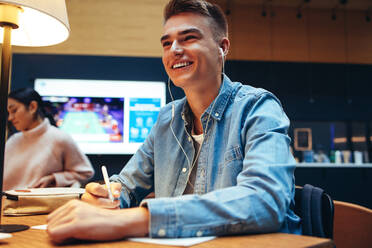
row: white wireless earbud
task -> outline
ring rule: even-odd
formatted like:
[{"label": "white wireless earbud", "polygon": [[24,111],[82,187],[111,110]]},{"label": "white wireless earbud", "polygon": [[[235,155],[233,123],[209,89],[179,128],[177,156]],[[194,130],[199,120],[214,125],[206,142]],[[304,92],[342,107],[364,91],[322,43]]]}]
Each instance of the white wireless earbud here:
[{"label": "white wireless earbud", "polygon": [[221,54],[222,57],[224,58],[225,55],[222,48],[220,46],[219,50]]},{"label": "white wireless earbud", "polygon": [[225,58],[225,54],[222,48],[220,47],[219,46],[219,50],[221,54],[222,60],[222,72],[224,75],[224,70]]}]

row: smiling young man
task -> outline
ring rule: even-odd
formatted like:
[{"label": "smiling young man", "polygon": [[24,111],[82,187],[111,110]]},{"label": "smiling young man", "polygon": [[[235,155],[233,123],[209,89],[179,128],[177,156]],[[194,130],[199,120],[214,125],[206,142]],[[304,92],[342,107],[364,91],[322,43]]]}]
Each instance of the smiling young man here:
[{"label": "smiling young man", "polygon": [[[228,39],[226,18],[220,8],[202,0],[171,0],[166,7],[164,15],[164,32],[161,38],[163,49],[163,64],[172,82],[184,90],[186,97],[167,104],[160,112],[157,122],[144,143],[119,174],[111,177],[113,194],[120,197],[120,201],[111,202],[107,197],[107,190],[101,185],[93,183],[87,185],[83,200],[87,202],[72,201],[48,216],[48,233],[54,241],[60,242],[69,238],[104,240],[116,239],[128,236],[179,237],[277,232],[300,233],[300,220],[293,212],[294,179],[293,175],[295,163],[289,149],[290,140],[287,133],[289,122],[277,98],[267,91],[233,82],[223,73],[224,58],[228,52],[230,44]],[[155,198],[143,200],[151,191],[155,191]],[[122,209],[111,210],[106,208],[118,206]]]}]

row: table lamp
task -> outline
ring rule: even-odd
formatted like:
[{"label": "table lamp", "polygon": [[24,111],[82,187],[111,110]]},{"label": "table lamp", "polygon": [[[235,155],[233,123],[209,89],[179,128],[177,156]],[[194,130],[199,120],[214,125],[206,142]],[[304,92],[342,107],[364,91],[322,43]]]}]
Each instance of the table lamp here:
[{"label": "table lamp", "polygon": [[[3,189],[4,150],[5,151],[7,116],[7,100],[10,87],[11,57],[11,45],[24,46],[45,46],[57,44],[64,41],[68,38],[70,29],[67,14],[65,0],[0,0],[0,37],[3,36],[2,44],[1,63],[0,108],[0,193]],[[1,225],[1,214],[0,216],[0,232],[13,232],[27,229],[29,227],[22,225]],[[2,204],[0,200],[0,209],[2,212]]]}]

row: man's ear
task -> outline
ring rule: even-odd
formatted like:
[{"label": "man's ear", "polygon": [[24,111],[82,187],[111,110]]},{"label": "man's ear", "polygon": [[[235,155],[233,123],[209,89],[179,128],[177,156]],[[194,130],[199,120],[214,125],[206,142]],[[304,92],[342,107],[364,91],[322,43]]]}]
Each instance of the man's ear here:
[{"label": "man's ear", "polygon": [[225,37],[221,39],[220,43],[220,47],[223,51],[224,55],[225,58],[227,54],[228,54],[230,46],[230,42],[228,38],[226,37]]},{"label": "man's ear", "polygon": [[38,107],[38,103],[35,101],[31,101],[31,102],[28,107],[28,110],[33,114],[37,112]]}]

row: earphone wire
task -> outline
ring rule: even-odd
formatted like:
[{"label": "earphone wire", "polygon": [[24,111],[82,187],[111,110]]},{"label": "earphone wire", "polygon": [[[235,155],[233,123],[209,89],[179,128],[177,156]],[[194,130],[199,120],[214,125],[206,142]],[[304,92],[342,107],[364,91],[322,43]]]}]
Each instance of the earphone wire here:
[{"label": "earphone wire", "polygon": [[190,180],[190,176],[195,165],[197,160],[198,160],[199,156],[205,140],[207,139],[207,131],[209,127],[209,123],[212,112],[213,112],[214,106],[216,102],[217,96],[214,100],[213,105],[212,105],[210,113],[209,112],[208,118],[206,123],[206,127],[203,133],[203,140],[199,147],[198,151],[195,157],[188,174],[188,179],[187,183],[192,187],[193,193],[194,191],[194,185],[191,184]]},{"label": "earphone wire", "polygon": [[174,98],[170,88],[170,79],[168,76],[168,83],[167,81],[168,89],[169,93],[173,103],[174,99]]},{"label": "earphone wire", "polygon": [[[174,132],[172,125],[174,120],[175,111],[175,107],[174,103],[172,103],[172,116],[170,126],[171,131],[178,144],[185,156],[187,160],[189,168],[187,183],[192,187],[193,193],[194,191],[194,187],[191,183],[190,180],[190,176],[195,165],[198,159],[205,140],[207,139],[207,132],[209,127],[209,123],[218,95],[218,93],[216,97],[214,100],[210,111],[208,117],[205,130],[203,130],[203,140],[199,147],[199,148],[195,157],[194,158],[193,162],[191,163],[189,158],[187,154],[181,144]],[[168,76],[168,89],[172,102],[174,101],[174,98],[170,88],[170,79]],[[222,52],[222,71],[224,74],[224,57]]]},{"label": "earphone wire", "polygon": [[[175,107],[174,103],[172,103],[172,116],[170,126],[171,131],[178,144],[185,156],[187,160],[189,168],[191,165],[192,167],[192,165],[188,156],[181,144],[174,132],[172,125],[174,120],[175,111]],[[174,100],[174,98],[170,89],[170,78],[168,78],[168,88],[172,101],[173,102]]]},{"label": "earphone wire", "polygon": [[[208,118],[206,124],[206,128],[207,129],[203,130],[203,140],[199,147],[198,151],[195,157],[191,167],[189,170],[187,183],[192,187],[193,193],[194,191],[194,185],[192,185],[189,179],[193,169],[199,157],[203,144],[205,143],[204,140],[207,139],[207,131],[209,127],[209,123],[211,115],[214,109],[215,104],[218,96],[218,93],[217,95],[213,102],[210,113],[209,112]],[[224,70],[224,64],[225,62],[224,57],[224,53],[222,48],[220,48],[222,60],[222,78],[223,80]],[[169,82],[169,77],[168,80],[168,88],[170,91]],[[187,156],[186,153],[185,155]],[[189,162],[189,159],[188,160]],[[190,168],[190,165],[189,166]]]},{"label": "earphone wire", "polygon": [[221,47],[222,64],[222,74],[225,74],[225,65],[224,67],[225,61],[225,55]]}]

